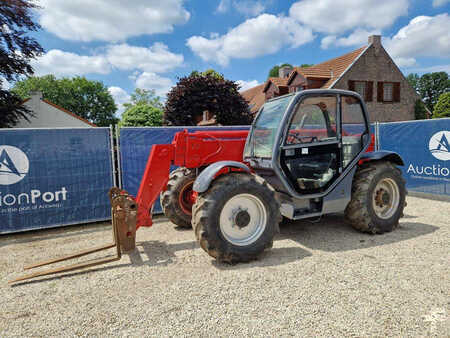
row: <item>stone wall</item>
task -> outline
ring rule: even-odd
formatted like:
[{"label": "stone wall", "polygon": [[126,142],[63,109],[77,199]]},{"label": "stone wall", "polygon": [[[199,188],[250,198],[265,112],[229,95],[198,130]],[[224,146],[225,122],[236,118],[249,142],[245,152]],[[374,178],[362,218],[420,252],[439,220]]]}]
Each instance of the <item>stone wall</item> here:
[{"label": "stone wall", "polygon": [[[366,103],[369,113],[372,122],[378,121],[383,122],[414,120],[414,109],[415,101],[419,98],[418,96],[382,46],[374,44],[370,47],[352,66],[332,88],[349,90],[349,80],[358,81],[373,81],[373,86],[372,101]],[[384,82],[400,82],[400,102],[377,102],[377,84],[379,81]]]}]

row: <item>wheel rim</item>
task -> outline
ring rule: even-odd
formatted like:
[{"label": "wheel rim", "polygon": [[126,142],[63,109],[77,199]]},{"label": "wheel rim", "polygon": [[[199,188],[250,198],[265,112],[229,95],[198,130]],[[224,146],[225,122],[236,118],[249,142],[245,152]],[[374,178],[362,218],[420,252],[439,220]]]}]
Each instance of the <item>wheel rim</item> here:
[{"label": "wheel rim", "polygon": [[267,214],[266,209],[262,201],[256,196],[249,194],[240,194],[233,197],[226,202],[220,214],[220,230],[225,239],[232,244],[238,246],[245,246],[254,243],[262,234],[266,228],[267,218]]},{"label": "wheel rim", "polygon": [[194,181],[191,181],[186,184],[183,187],[180,191],[178,198],[180,207],[185,214],[190,215],[192,214],[192,207],[195,201],[194,195],[193,186]]},{"label": "wheel rim", "polygon": [[379,218],[384,219],[389,219],[394,215],[398,208],[400,200],[400,194],[398,186],[394,180],[390,178],[385,178],[379,181],[374,190],[373,195],[372,202],[375,213]]}]

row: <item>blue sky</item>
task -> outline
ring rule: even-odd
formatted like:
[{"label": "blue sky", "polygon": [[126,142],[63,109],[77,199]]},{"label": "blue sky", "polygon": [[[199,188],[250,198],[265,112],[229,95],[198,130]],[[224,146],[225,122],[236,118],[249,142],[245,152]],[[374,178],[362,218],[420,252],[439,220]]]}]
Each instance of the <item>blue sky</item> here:
[{"label": "blue sky", "polygon": [[43,29],[35,35],[47,53],[33,63],[37,75],[52,73],[59,77],[66,76],[83,75],[90,79],[101,80],[107,85],[119,105],[128,100],[130,94],[136,87],[153,89],[162,97],[178,78],[188,74],[193,70],[215,69],[234,81],[239,81],[244,88],[264,82],[272,65],[288,62],[295,65],[321,62],[365,45],[369,34],[382,34],[385,47],[406,75],[412,72],[445,71],[450,72],[450,0],[302,0],[298,1],[264,0],[87,0],[39,0],[42,9],[36,15]]}]

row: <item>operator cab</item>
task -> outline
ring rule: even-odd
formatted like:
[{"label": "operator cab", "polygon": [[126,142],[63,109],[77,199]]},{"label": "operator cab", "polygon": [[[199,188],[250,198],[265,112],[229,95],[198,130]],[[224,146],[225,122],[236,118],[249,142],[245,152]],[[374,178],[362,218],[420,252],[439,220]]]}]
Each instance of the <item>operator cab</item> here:
[{"label": "operator cab", "polygon": [[325,194],[330,186],[340,179],[342,175],[353,161],[366,149],[370,142],[369,128],[364,106],[359,96],[352,92],[336,90],[309,90],[280,97],[267,102],[261,109],[251,128],[244,152],[244,160],[250,162],[253,169],[267,180],[276,190],[296,196],[321,195]]}]

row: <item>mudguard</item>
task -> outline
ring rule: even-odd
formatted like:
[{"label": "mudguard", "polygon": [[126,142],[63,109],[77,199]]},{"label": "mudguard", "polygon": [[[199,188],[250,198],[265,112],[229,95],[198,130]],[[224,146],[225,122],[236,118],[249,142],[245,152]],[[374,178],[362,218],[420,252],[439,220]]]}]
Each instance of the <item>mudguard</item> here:
[{"label": "mudguard", "polygon": [[238,168],[250,173],[251,171],[248,166],[241,162],[233,161],[220,161],[210,165],[200,173],[200,174],[196,179],[193,186],[193,191],[200,193],[205,192],[208,188],[218,172],[222,169],[226,167]]},{"label": "mudguard", "polygon": [[394,152],[382,150],[378,151],[376,151],[365,153],[361,156],[360,161],[365,162],[373,161],[378,160],[386,160],[394,163],[401,166],[404,166],[404,162],[399,154]]}]

